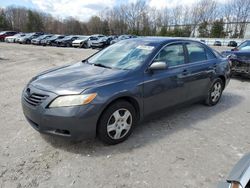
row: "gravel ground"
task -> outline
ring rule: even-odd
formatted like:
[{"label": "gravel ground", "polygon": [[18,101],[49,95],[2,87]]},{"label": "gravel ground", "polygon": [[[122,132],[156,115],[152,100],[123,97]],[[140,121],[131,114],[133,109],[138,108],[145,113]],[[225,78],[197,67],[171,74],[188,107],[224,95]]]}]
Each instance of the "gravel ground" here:
[{"label": "gravel ground", "polygon": [[250,151],[249,133],[250,129],[250,96],[250,85],[248,81],[232,79],[229,85],[224,92],[220,103],[214,107],[207,107],[200,104],[195,104],[163,113],[157,117],[153,117],[137,126],[134,132],[126,142],[113,146],[104,145],[96,139],[74,143],[66,140],[40,134],[31,128],[24,118],[21,108],[20,101],[21,91],[30,78],[40,72],[53,67],[76,62],[93,53],[93,50],[67,48],[45,47],[0,43],[0,136],[0,187],[86,187],[148,188],[163,187],[216,187],[218,181],[225,179],[232,167],[240,158],[244,154]]}]

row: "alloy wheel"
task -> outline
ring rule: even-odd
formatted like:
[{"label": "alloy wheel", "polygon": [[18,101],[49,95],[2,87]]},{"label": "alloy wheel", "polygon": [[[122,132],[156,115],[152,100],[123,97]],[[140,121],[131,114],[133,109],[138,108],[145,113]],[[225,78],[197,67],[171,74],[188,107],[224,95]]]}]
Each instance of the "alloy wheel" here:
[{"label": "alloy wheel", "polygon": [[221,95],[222,90],[222,86],[220,82],[216,82],[213,87],[213,89],[211,93],[211,99],[213,103],[214,101],[214,103],[218,101]]}]

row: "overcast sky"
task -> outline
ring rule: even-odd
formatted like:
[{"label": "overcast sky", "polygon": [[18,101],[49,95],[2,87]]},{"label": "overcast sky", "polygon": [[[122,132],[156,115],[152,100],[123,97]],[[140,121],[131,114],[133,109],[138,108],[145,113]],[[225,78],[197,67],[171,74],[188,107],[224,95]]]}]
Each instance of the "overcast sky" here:
[{"label": "overcast sky", "polygon": [[[0,0],[0,7],[5,7],[10,5],[23,6],[29,8],[41,10],[45,12],[49,13],[56,17],[64,18],[70,16],[74,17],[83,21],[87,21],[91,16],[96,15],[102,10],[107,7],[111,7],[129,2],[134,2],[137,0]],[[192,4],[198,0],[147,0],[149,6],[159,9],[166,7],[173,7],[177,5],[181,5]],[[216,0],[220,3],[224,3],[228,0]]]}]

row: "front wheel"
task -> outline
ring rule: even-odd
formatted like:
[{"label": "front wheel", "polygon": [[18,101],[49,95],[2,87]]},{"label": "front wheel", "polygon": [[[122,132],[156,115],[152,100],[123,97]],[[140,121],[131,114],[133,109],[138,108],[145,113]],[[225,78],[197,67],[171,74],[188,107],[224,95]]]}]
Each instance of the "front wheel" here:
[{"label": "front wheel", "polygon": [[117,102],[108,107],[104,112],[99,120],[97,131],[98,133],[98,137],[105,143],[112,145],[120,143],[126,140],[131,134],[133,129],[137,122],[135,109],[132,104],[126,101],[117,101]]},{"label": "front wheel", "polygon": [[217,104],[219,101],[221,97],[223,90],[223,81],[219,78],[215,80],[212,85],[210,89],[206,100],[206,104],[209,106],[213,106]]}]

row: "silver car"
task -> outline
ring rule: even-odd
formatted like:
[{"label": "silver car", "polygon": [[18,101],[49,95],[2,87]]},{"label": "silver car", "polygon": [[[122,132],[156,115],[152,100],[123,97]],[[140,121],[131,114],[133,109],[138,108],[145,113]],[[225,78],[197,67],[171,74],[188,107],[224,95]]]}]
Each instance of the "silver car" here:
[{"label": "silver car", "polygon": [[219,183],[218,188],[250,188],[250,153],[246,155],[234,166],[234,167],[226,181],[227,182]]}]

